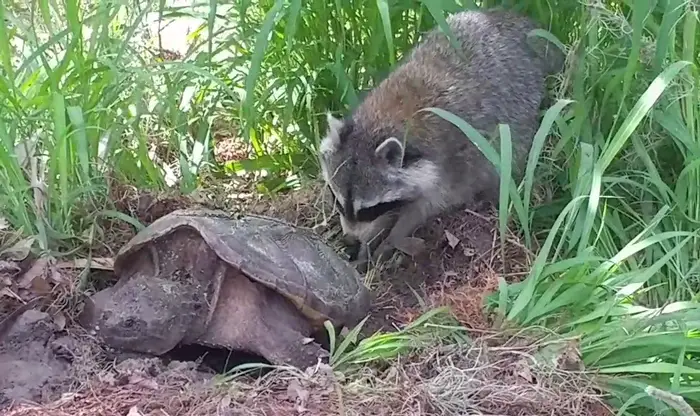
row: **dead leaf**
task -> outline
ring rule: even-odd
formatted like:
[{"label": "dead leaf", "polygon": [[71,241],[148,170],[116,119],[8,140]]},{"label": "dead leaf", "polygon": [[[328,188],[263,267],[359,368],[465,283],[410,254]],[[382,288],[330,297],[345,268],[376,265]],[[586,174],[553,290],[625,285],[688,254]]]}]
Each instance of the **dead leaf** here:
[{"label": "dead leaf", "polygon": [[447,239],[448,243],[453,250],[459,243],[461,241],[455,236],[451,233],[449,231],[445,230],[444,232]]},{"label": "dead leaf", "polygon": [[38,215],[42,215],[45,211],[47,207],[46,205],[47,185],[45,181],[45,174],[44,174],[46,162],[46,158],[31,157],[29,158],[30,166],[29,176],[31,185],[33,189],[33,193],[34,201],[33,199],[34,206]]},{"label": "dead leaf", "polygon": [[572,371],[583,371],[584,367],[578,345],[578,339],[563,340],[546,345],[533,355],[536,363],[541,366]]},{"label": "dead leaf", "polygon": [[70,261],[64,261],[57,264],[56,267],[60,269],[84,269],[88,267],[91,269],[96,269],[109,271],[113,271],[113,258],[105,257],[97,257],[90,260],[86,259],[77,259]]},{"label": "dead leaf", "polygon": [[31,287],[34,280],[38,278],[46,278],[49,261],[49,257],[43,257],[36,260],[30,268],[23,274],[18,283],[20,287],[26,289]]},{"label": "dead leaf", "polygon": [[137,406],[132,406],[129,411],[127,415],[128,416],[143,416],[143,414],[138,410]]},{"label": "dead leaf", "polygon": [[395,248],[401,251],[410,256],[415,256],[421,253],[425,248],[425,242],[423,239],[414,237],[407,237],[403,239],[396,245],[395,244]]},{"label": "dead leaf", "polygon": [[13,276],[18,273],[22,269],[14,262],[12,262],[0,260],[0,276],[4,276],[9,277],[10,275]]},{"label": "dead leaf", "polygon": [[288,386],[287,390],[287,394],[290,400],[294,401],[298,406],[304,408],[308,400],[309,396],[309,391],[303,388],[297,380],[292,380]]},{"label": "dead leaf", "polygon": [[230,403],[231,405],[232,400],[230,395],[225,395],[220,401],[218,407],[219,411],[230,408]]},{"label": "dead leaf", "polygon": [[66,318],[64,314],[63,313],[59,311],[53,316],[53,320],[58,329],[58,331],[61,331],[65,328],[66,324]]},{"label": "dead leaf", "polygon": [[31,290],[34,294],[45,295],[51,293],[51,287],[47,281],[42,277],[37,277],[32,280],[31,285]]},{"label": "dead leaf", "polygon": [[15,146],[14,151],[18,162],[25,170],[28,166],[28,162],[30,157],[34,157],[35,155],[36,146],[40,138],[38,134],[33,134],[32,137],[22,140]]},{"label": "dead leaf", "polygon": [[584,367],[581,354],[579,350],[577,340],[573,338],[573,340],[568,341],[561,354],[558,358],[558,367],[564,370],[569,371],[583,371]]},{"label": "dead leaf", "polygon": [[399,377],[399,372],[396,366],[392,366],[384,373],[383,378],[384,380],[390,383],[398,383]]},{"label": "dead leaf", "polygon": [[476,254],[476,250],[472,248],[468,247],[465,247],[463,251],[464,255],[467,257],[472,257]]},{"label": "dead leaf", "polygon": [[98,376],[99,380],[109,386],[116,386],[117,384],[117,380],[114,374],[110,372],[111,373],[108,373],[102,374]]},{"label": "dead leaf", "polygon": [[70,281],[54,266],[50,266],[49,269],[49,276],[50,280],[54,282],[55,284],[64,286],[68,286],[70,285]]},{"label": "dead leaf", "polygon": [[514,374],[524,379],[529,383],[533,383],[535,380],[527,360],[525,358],[514,363]]},{"label": "dead leaf", "polygon": [[314,340],[315,339],[306,337],[302,339],[302,344],[306,345],[314,342]]},{"label": "dead leaf", "polygon": [[128,384],[140,386],[152,390],[159,390],[159,385],[155,380],[141,376],[136,374],[131,374],[128,379]]},{"label": "dead leaf", "polygon": [[35,241],[35,237],[28,237],[21,240],[16,243],[11,247],[5,250],[0,253],[4,259],[14,261],[21,261],[27,258]]}]

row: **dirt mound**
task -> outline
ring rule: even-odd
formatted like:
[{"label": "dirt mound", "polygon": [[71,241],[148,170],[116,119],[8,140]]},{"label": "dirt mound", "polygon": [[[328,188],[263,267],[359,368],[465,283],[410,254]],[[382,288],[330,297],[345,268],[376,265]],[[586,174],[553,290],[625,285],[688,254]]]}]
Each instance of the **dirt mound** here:
[{"label": "dirt mound", "polygon": [[146,415],[207,415],[216,414],[216,402],[212,408],[210,399],[216,395],[216,389],[211,383],[213,375],[198,371],[194,363],[172,361],[166,365],[162,360],[155,358],[149,359],[127,359],[116,365],[102,371],[77,391],[63,395],[60,399],[46,405],[28,404],[19,404],[8,410],[7,416],[60,416],[127,415],[131,416]]},{"label": "dirt mound", "polygon": [[31,309],[19,316],[4,334],[0,334],[0,374],[4,374],[0,381],[0,409],[7,407],[13,402],[26,400],[44,402],[56,399],[64,391],[70,388],[74,382],[71,366],[83,347],[76,339],[67,335],[57,335],[58,329],[49,314]]},{"label": "dirt mound", "polygon": [[191,364],[175,362],[165,365],[158,360],[129,360],[103,373],[82,390],[48,405],[19,405],[9,412],[8,416],[157,415],[205,416],[215,414],[237,416],[270,415],[386,415],[447,416],[469,414],[483,414],[543,416],[604,415],[611,414],[596,395],[589,393],[586,381],[567,371],[538,368],[529,346],[494,348],[479,342],[470,345],[452,346],[436,346],[396,363],[382,371],[367,368],[345,376],[322,364],[303,372],[290,369],[278,369],[258,379],[244,378],[213,377],[197,372]]},{"label": "dirt mound", "polygon": [[[158,358],[129,358],[129,354],[103,350],[96,341],[76,327],[72,327],[71,331],[61,330],[50,315],[35,309],[29,309],[17,317],[0,339],[0,398],[0,409],[4,414],[47,415],[63,414],[78,415],[125,415],[135,402],[147,407],[149,403],[148,391],[157,391],[163,385],[170,400],[176,402],[184,400],[178,389],[186,382],[198,385],[212,378],[212,374],[200,371],[198,363],[172,361],[166,364],[167,360]],[[114,393],[114,403],[103,403],[102,393],[107,397]],[[64,414],[60,409],[72,405],[78,406],[72,411]],[[165,395],[154,403],[167,401]],[[94,390],[96,386],[102,390],[99,394]],[[129,389],[133,389],[133,395],[129,395]],[[181,409],[189,404],[180,404]],[[49,403],[43,406],[36,403]]]}]

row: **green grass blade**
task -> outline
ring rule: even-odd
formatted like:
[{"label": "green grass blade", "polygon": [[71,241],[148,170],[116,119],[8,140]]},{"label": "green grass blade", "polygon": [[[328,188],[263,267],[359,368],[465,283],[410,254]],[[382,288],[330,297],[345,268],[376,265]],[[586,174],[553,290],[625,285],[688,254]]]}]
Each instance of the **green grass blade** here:
[{"label": "green grass blade", "polygon": [[501,247],[501,252],[505,259],[505,250],[506,232],[508,223],[509,187],[511,181],[512,159],[512,147],[510,130],[508,125],[503,124],[499,124],[500,146],[500,162],[501,170],[500,174],[499,207],[499,228]]},{"label": "green grass blade", "polygon": [[541,273],[545,265],[555,238],[561,227],[562,223],[570,211],[572,211],[580,202],[582,198],[577,198],[570,201],[558,217],[547,236],[544,244],[537,256],[533,265],[525,281],[525,285],[511,307],[507,317],[508,320],[514,320],[525,308],[531,301]]},{"label": "green grass blade", "polygon": [[268,44],[270,35],[274,28],[277,19],[283,11],[284,2],[281,0],[277,0],[274,5],[267,13],[259,32],[256,37],[254,48],[254,52],[251,58],[249,71],[245,79],[245,88],[246,96],[244,101],[246,114],[249,124],[253,120],[253,103],[255,99],[254,91],[261,69],[263,60]]},{"label": "green grass blade", "polygon": [[287,25],[286,24],[285,33],[286,44],[285,46],[288,59],[291,53],[298,27],[302,3],[302,0],[292,0],[289,9]]},{"label": "green grass blade", "polygon": [[5,72],[9,78],[13,78],[13,67],[11,62],[12,56],[10,48],[10,40],[8,32],[6,12],[4,2],[0,2],[0,62]]},{"label": "green grass blade", "polygon": [[395,65],[395,54],[393,38],[393,33],[392,29],[388,2],[385,0],[376,0],[377,7],[382,21],[382,24],[387,44],[390,62],[391,66]]},{"label": "green grass blade", "polygon": [[617,132],[605,148],[597,164],[598,169],[602,172],[606,170],[631,135],[651,109],[661,95],[669,85],[672,79],[684,68],[693,64],[687,61],[678,61],[666,68],[662,73],[657,76],[637,102]]}]

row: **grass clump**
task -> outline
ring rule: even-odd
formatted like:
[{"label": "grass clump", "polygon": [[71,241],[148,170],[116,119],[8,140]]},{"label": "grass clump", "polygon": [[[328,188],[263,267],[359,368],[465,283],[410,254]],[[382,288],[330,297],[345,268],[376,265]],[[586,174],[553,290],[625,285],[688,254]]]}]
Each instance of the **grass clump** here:
[{"label": "grass clump", "polygon": [[[313,152],[325,129],[325,111],[344,112],[386,75],[427,29],[443,24],[446,14],[471,7],[507,6],[533,17],[558,38],[568,54],[567,69],[551,89],[555,99],[544,115],[522,184],[508,179],[509,153],[483,147],[490,160],[504,173],[499,224],[502,237],[513,221],[525,245],[537,254],[525,280],[507,285],[504,279],[488,303],[503,331],[538,326],[560,340],[574,340],[582,364],[619,414],[684,414],[658,390],[675,395],[695,409],[700,408],[700,308],[700,151],[699,40],[697,4],[688,0],[572,1],[568,0],[486,1],[258,1],[210,2],[193,7],[160,2],[89,2],[0,2],[0,223],[38,240],[37,250],[58,255],[93,248],[102,231],[98,219],[105,216],[139,224],[111,207],[108,195],[116,182],[159,192],[174,187],[185,193],[235,180],[255,185],[254,192],[269,193],[297,188],[319,171]],[[364,361],[392,362],[413,350],[413,341],[431,338],[413,327],[397,334],[382,334],[356,343],[339,341],[335,363],[354,363],[352,374],[362,374]],[[146,22],[152,18],[163,22],[184,17],[198,21],[180,58],[167,62],[147,39]],[[467,373],[450,372],[452,380],[436,377],[425,389],[447,415],[457,395],[444,402],[431,387],[446,389]],[[471,132],[468,123],[438,109],[428,109],[456,124],[470,140],[485,141]],[[227,144],[241,149],[230,160],[216,160],[214,149]],[[501,148],[508,148],[510,126],[500,126]]]}]

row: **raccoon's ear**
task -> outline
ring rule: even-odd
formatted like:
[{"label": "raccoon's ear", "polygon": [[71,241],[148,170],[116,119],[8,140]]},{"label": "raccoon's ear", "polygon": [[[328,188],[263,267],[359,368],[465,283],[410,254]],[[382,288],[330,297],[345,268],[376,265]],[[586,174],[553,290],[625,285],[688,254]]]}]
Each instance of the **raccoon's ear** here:
[{"label": "raccoon's ear", "polygon": [[343,121],[333,116],[331,112],[327,112],[326,115],[328,127],[328,136],[338,136],[340,131],[343,126]]},{"label": "raccoon's ear", "polygon": [[402,144],[398,139],[394,137],[390,137],[376,147],[375,151],[375,155],[387,161],[388,164],[396,168],[400,168],[402,165],[403,156],[404,152],[404,148]]},{"label": "raccoon's ear", "polygon": [[322,141],[321,141],[319,150],[321,155],[328,154],[334,152],[338,146],[340,142],[340,132],[344,124],[343,120],[335,118],[330,112],[327,112],[326,115],[328,125],[328,129],[326,135]]}]

